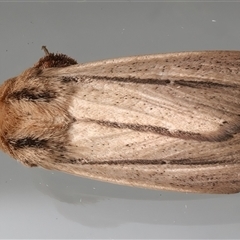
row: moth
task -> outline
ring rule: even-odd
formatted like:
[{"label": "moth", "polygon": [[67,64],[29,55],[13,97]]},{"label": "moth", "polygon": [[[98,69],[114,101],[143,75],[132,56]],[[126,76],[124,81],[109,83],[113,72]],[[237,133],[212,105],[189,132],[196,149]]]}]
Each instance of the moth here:
[{"label": "moth", "polygon": [[66,55],[50,53],[44,48],[46,55],[34,65],[19,75],[4,82],[0,89],[0,148],[25,165],[32,167],[40,167],[113,183],[145,188],[204,193],[236,193],[240,191],[240,51],[216,51],[186,52],[130,57],[80,64]]}]

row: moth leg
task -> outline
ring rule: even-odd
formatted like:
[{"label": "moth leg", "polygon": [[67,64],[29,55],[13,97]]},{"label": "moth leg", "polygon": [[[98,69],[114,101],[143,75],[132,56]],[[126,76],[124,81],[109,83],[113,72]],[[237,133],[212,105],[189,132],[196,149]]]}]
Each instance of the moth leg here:
[{"label": "moth leg", "polygon": [[42,46],[42,50],[43,50],[46,56],[50,54],[46,46]]},{"label": "moth leg", "polygon": [[47,50],[46,46],[42,46],[43,51],[44,49],[45,55],[45,56],[41,58],[40,59],[34,66],[35,67],[42,70],[48,68],[61,68],[66,67],[77,64],[77,61],[74,59],[64,54],[59,54],[49,53],[48,48]]}]

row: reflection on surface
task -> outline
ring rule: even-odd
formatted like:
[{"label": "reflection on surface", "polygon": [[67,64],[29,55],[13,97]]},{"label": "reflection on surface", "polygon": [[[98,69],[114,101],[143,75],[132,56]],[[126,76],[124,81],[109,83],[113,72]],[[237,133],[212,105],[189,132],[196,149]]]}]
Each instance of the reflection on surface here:
[{"label": "reflection on surface", "polygon": [[236,210],[239,206],[239,202],[240,194],[228,195],[214,195],[192,194],[180,193],[164,191],[158,191],[122,186],[85,179],[58,172],[53,172],[41,169],[31,169],[31,174],[35,186],[38,190],[52,198],[59,213],[68,219],[86,226],[99,227],[107,227],[118,226],[122,224],[132,222],[150,224],[173,225],[211,225],[233,223],[240,223],[240,217]]}]

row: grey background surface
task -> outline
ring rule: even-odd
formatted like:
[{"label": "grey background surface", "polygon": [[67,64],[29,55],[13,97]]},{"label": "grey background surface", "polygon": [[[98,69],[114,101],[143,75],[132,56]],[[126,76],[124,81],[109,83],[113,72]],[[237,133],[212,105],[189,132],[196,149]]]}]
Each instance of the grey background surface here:
[{"label": "grey background surface", "polygon": [[[190,194],[162,191],[154,191],[114,185],[90,180],[42,169],[30,169],[25,167],[5,154],[1,153],[0,170],[0,238],[147,238],[240,238],[240,195],[210,195]],[[51,52],[60,52],[65,53],[81,62],[93,61],[115,57],[180,51],[205,50],[240,50],[240,3],[199,2],[147,3],[49,3],[6,3],[0,2],[0,68],[1,82],[20,73],[27,68],[33,65],[43,54],[40,47],[46,44]]]}]

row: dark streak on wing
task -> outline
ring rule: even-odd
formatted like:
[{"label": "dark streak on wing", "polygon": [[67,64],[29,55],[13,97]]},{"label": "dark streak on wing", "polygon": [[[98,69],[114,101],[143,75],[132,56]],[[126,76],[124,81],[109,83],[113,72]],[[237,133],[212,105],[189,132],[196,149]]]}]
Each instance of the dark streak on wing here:
[{"label": "dark streak on wing", "polygon": [[204,161],[200,161],[188,159],[167,160],[157,159],[152,160],[142,159],[122,160],[110,160],[98,161],[90,160],[92,161],[87,161],[83,159],[69,159],[68,163],[72,164],[91,165],[137,165],[135,164],[142,165],[167,165],[165,164],[172,165],[210,165],[229,164],[234,164],[237,162],[229,161],[221,161],[221,162],[217,160]]},{"label": "dark streak on wing", "polygon": [[[160,79],[144,78],[144,79],[133,77],[127,77],[129,78],[121,77],[116,77],[98,76],[87,76],[96,80],[103,80],[120,82],[128,83],[126,82],[132,83],[149,84],[164,85],[173,84],[177,85],[191,87],[193,88],[206,87],[206,88],[215,87],[233,88],[238,87],[234,84],[223,84],[210,81],[198,81],[184,80],[182,79],[178,80]],[[86,76],[84,76],[84,77],[88,77]]]},{"label": "dark streak on wing", "polygon": [[124,77],[116,77],[98,76],[82,76],[85,78],[89,78],[89,77],[95,80],[103,80],[119,82],[128,83],[133,83],[148,84],[165,85],[167,85],[171,83],[171,81],[169,79],[163,80],[148,78],[143,79],[139,78],[131,77],[126,78]]},{"label": "dark streak on wing", "polygon": [[233,137],[230,133],[226,132],[216,137],[204,135],[202,135],[198,133],[183,131],[178,130],[178,131],[171,132],[166,128],[156,126],[148,125],[133,124],[123,123],[113,122],[100,120],[90,119],[86,119],[86,121],[88,121],[96,123],[102,126],[112,127],[113,128],[126,129],[130,129],[135,131],[156,133],[160,135],[183,139],[188,140],[208,141],[211,142],[220,142],[225,141]]},{"label": "dark streak on wing", "polygon": [[35,88],[23,88],[22,90],[18,91],[16,91],[10,94],[8,98],[10,98],[18,100],[22,100],[24,99],[28,101],[39,101],[49,102],[53,99],[56,98],[56,93],[52,91],[40,91],[39,89]]},{"label": "dark streak on wing", "polygon": [[236,85],[224,84],[217,83],[209,81],[192,81],[186,80],[188,81],[184,80],[176,80],[175,79],[174,84],[184,86],[195,88],[204,87],[208,88],[215,87],[231,88],[235,87],[233,88],[237,87]]},{"label": "dark streak on wing", "polygon": [[62,82],[64,83],[68,83],[73,82],[77,83],[79,79],[78,77],[67,76],[63,76],[61,79]]}]

